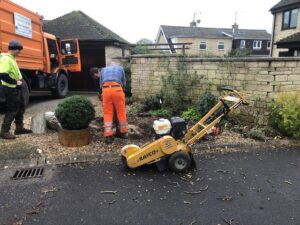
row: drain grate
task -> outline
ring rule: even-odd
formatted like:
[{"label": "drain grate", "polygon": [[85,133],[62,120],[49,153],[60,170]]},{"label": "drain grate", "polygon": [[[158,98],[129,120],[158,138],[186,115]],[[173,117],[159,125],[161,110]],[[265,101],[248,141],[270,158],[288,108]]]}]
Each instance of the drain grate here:
[{"label": "drain grate", "polygon": [[41,177],[43,175],[44,169],[45,168],[30,168],[28,169],[21,169],[16,171],[13,176],[12,179],[16,180],[19,179],[23,179],[34,178]]}]

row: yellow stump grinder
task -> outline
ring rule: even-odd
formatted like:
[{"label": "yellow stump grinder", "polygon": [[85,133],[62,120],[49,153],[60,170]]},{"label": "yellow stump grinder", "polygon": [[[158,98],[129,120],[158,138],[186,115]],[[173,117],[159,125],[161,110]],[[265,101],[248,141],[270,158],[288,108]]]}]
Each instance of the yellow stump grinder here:
[{"label": "yellow stump grinder", "polygon": [[186,170],[190,167],[193,160],[192,150],[191,147],[196,141],[202,138],[207,134],[212,132],[218,129],[218,124],[224,119],[226,115],[240,106],[248,104],[242,94],[230,87],[223,87],[224,94],[219,98],[215,106],[193,126],[188,130],[185,120],[179,117],[172,117],[170,120],[162,119],[155,121],[153,126],[157,134],[160,138],[151,143],[141,147],[133,144],[127,145],[122,148],[121,153],[122,160],[125,165],[130,168],[136,168],[146,164],[151,164],[155,163],[159,171],[169,168],[175,172],[182,172]]}]

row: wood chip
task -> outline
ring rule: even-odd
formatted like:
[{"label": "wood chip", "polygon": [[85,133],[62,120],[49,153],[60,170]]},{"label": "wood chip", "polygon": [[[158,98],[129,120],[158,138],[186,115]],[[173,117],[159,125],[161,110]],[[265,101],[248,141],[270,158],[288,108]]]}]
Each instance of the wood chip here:
[{"label": "wood chip", "polygon": [[289,185],[292,185],[292,182],[291,181],[286,180],[283,182]]},{"label": "wood chip", "polygon": [[207,201],[207,199],[205,199],[201,201],[200,204],[201,205]]},{"label": "wood chip", "polygon": [[216,172],[214,173],[219,173],[228,174],[229,172],[230,171],[219,169],[214,171]]},{"label": "wood chip", "polygon": [[181,187],[179,183],[178,182],[174,182],[169,180],[167,180],[169,183],[177,185],[174,187]]},{"label": "wood chip", "polygon": [[25,211],[26,214],[29,215],[34,215],[39,213],[40,211],[36,209],[32,209],[32,210]]},{"label": "wood chip", "polygon": [[99,193],[104,194],[111,194],[116,195],[118,191],[102,191]]},{"label": "wood chip", "polygon": [[208,185],[207,185],[202,189],[201,189],[198,191],[190,192],[188,191],[184,191],[185,194],[199,194],[204,191],[208,190]]},{"label": "wood chip", "polygon": [[192,203],[188,201],[185,201],[182,203],[187,204],[192,204]]},{"label": "wood chip", "polygon": [[43,188],[42,191],[42,193],[56,192],[60,190],[56,187],[46,187],[48,188]]},{"label": "wood chip", "polygon": [[233,225],[233,223],[234,219],[227,220],[224,218],[222,218],[223,222],[224,222],[229,225]]},{"label": "wood chip", "polygon": [[227,196],[217,198],[217,200],[226,201],[232,201],[233,199],[233,197],[226,195]]}]

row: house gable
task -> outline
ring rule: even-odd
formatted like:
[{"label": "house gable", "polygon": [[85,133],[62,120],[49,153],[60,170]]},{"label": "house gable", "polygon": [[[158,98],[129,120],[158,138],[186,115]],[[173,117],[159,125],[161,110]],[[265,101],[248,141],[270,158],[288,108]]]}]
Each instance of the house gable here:
[{"label": "house gable", "polygon": [[[300,31],[300,0],[283,0],[272,7],[271,11],[274,15],[273,37],[271,54],[273,57],[284,56],[293,56],[296,49],[300,47],[300,42],[297,43],[297,35]],[[283,16],[285,12],[290,12],[288,17],[292,17],[291,16],[292,9],[295,13],[295,9],[298,11],[297,16],[298,17],[293,19],[294,24],[290,24],[291,18],[285,27],[283,27],[284,16]]]}]

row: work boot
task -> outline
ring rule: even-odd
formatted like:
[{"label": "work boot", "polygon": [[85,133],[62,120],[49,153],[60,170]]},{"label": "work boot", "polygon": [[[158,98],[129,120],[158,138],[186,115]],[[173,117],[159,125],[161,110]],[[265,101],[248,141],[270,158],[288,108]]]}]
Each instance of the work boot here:
[{"label": "work boot", "polygon": [[113,136],[107,136],[109,137],[105,137],[105,143],[108,144],[112,144],[114,140]]},{"label": "work boot", "polygon": [[16,139],[16,136],[8,132],[3,133],[5,132],[1,132],[0,135],[1,138],[10,140],[15,139]]},{"label": "work boot", "polygon": [[23,124],[19,124],[17,125],[16,126],[15,135],[27,134],[32,133],[32,130],[24,128],[24,125]]}]

